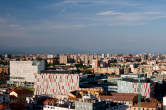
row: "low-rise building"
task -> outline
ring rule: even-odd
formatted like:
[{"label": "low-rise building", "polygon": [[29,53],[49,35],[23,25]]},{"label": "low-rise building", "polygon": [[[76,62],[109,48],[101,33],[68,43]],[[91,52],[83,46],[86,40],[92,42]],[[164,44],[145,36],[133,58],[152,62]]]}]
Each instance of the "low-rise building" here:
[{"label": "low-rise building", "polygon": [[106,109],[105,104],[104,102],[99,102],[95,100],[86,100],[82,101],[76,101],[75,104],[75,110],[105,110]]},{"label": "low-rise building", "polygon": [[132,110],[159,110],[157,103],[147,102],[141,102],[140,105],[140,109],[138,105],[139,104],[135,104],[131,109]]},{"label": "low-rise building", "polygon": [[73,102],[66,101],[62,100],[59,100],[59,101],[55,99],[48,99],[44,101],[44,103],[43,110],[75,110],[75,106]]},{"label": "low-rise building", "polygon": [[122,108],[126,110],[130,110],[133,106],[136,102],[137,104],[138,96],[137,94],[127,93],[113,93],[110,95],[101,95],[100,98],[102,101],[111,102],[117,103],[120,104],[120,108],[122,109]]},{"label": "low-rise building", "polygon": [[11,89],[9,93],[10,97],[14,100],[11,102],[16,102],[17,104],[17,101],[21,101],[19,102],[24,101],[25,101],[27,97],[32,97],[33,95],[33,91],[28,90],[24,89],[13,89],[12,91]]}]

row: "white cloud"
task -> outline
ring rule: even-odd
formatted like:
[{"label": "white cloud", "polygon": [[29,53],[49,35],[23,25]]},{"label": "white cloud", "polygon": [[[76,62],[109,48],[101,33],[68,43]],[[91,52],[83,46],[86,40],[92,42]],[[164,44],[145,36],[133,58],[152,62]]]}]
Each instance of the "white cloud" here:
[{"label": "white cloud", "polygon": [[95,23],[96,22],[101,22],[106,25],[109,24],[107,25],[115,26],[119,26],[123,25],[122,26],[126,25],[127,26],[142,25],[147,24],[149,21],[156,20],[164,18],[166,18],[166,14],[162,12],[158,11],[142,11],[122,12],[124,11],[118,12],[114,10],[109,10],[107,11],[96,13],[96,15],[100,15],[99,17],[91,18],[92,22],[94,18]]},{"label": "white cloud", "polygon": [[69,24],[65,23],[67,24],[63,23],[55,23],[55,21],[49,21],[45,22],[41,22],[38,24],[32,25],[25,27],[25,29],[23,30],[28,31],[34,31],[38,32],[36,31],[45,32],[49,32],[47,31],[51,32],[55,32],[59,30],[74,30],[84,28],[85,28],[89,25],[83,24]]},{"label": "white cloud", "polygon": [[92,4],[107,5],[111,5],[112,3],[112,5],[127,6],[138,6],[142,5],[134,2],[131,2],[119,0],[65,0],[62,2],[59,3],[62,4],[77,4],[86,3],[86,6],[88,4]]},{"label": "white cloud", "polygon": [[147,11],[145,12],[144,13],[144,14],[149,15],[160,15],[162,13],[158,11]]},{"label": "white cloud", "polygon": [[145,25],[147,23],[141,22],[114,22],[108,25],[111,26],[138,26]]},{"label": "white cloud", "polygon": [[54,29],[72,29],[85,28],[87,26],[83,24],[62,24],[60,25],[55,25],[51,26],[53,30]]},{"label": "white cloud", "polygon": [[50,4],[46,6],[42,7],[42,8],[46,7],[44,8],[50,9],[54,9],[61,8],[62,10],[66,9],[67,12],[67,8],[74,8],[76,6],[91,6],[89,7],[93,6],[100,7],[105,6],[109,6],[113,8],[119,7],[117,8],[124,7],[135,7],[140,6],[143,4],[139,4],[135,2],[119,0],[61,0],[61,1],[56,3]]},{"label": "white cloud", "polygon": [[98,15],[118,15],[123,14],[119,12],[109,11],[104,11],[106,12],[102,12],[95,14]]},{"label": "white cloud", "polygon": [[16,30],[24,30],[24,27],[20,26],[22,25],[14,24],[9,24],[8,27],[9,27]]}]

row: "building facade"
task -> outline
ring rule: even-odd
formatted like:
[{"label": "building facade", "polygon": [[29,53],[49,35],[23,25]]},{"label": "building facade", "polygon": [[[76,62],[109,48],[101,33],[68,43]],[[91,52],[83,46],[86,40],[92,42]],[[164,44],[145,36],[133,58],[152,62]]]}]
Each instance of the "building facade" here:
[{"label": "building facade", "polygon": [[166,110],[166,96],[164,96],[163,99],[163,110]]},{"label": "building facade", "polygon": [[138,96],[137,94],[129,93],[113,93],[110,95],[100,95],[100,99],[103,101],[110,102],[118,103],[119,104],[118,106],[119,108],[115,110],[131,110],[131,109],[136,102],[137,104]]},{"label": "building facade", "polygon": [[46,95],[50,96],[55,97],[58,95],[69,95],[67,94],[71,91],[78,90],[79,88],[79,75],[77,74],[72,73],[69,71],[43,71],[39,74],[35,74],[36,82],[34,86],[35,90],[35,95]]},{"label": "building facade", "polygon": [[[118,80],[118,93],[138,93],[138,82],[137,82],[130,80],[131,81],[127,80]],[[145,82],[141,82],[141,90],[140,91],[142,96],[147,97],[145,98],[149,98],[153,96],[154,90],[154,85],[151,83]]]},{"label": "building facade", "polygon": [[16,86],[24,86],[33,87],[33,85],[35,81],[34,73],[35,74],[40,73],[40,71],[45,69],[45,62],[43,61],[10,61],[10,79],[9,83],[12,84],[16,84]]},{"label": "building facade", "polygon": [[80,101],[76,101],[75,104],[75,110],[106,110],[105,105],[105,103],[103,102],[86,102]]},{"label": "building facade", "polygon": [[59,58],[59,63],[62,64],[67,64],[68,62],[68,60],[67,55],[60,55]]},{"label": "building facade", "polygon": [[76,110],[73,108],[68,108],[65,106],[60,106],[60,107],[52,105],[45,105],[43,108],[43,110]]}]

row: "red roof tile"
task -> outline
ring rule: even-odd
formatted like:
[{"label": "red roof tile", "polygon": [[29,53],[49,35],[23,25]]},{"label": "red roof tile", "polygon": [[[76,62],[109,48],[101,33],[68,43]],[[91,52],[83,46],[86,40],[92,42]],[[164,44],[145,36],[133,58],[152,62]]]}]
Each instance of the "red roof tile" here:
[{"label": "red roof tile", "polygon": [[[141,102],[141,107],[146,108],[157,108],[157,103],[147,102]],[[138,107],[138,104],[135,104],[134,107]]]},{"label": "red roof tile", "polygon": [[0,105],[0,109],[4,109],[9,107],[8,106],[2,105]]},{"label": "red roof tile", "polygon": [[115,101],[133,101],[134,99],[134,98],[138,96],[137,94],[127,93],[111,93],[113,94],[108,96],[102,95],[99,97],[104,100],[109,99]]},{"label": "red roof tile", "polygon": [[55,98],[51,99],[46,99],[43,103],[43,104],[47,104],[52,102],[56,102],[58,100]]}]

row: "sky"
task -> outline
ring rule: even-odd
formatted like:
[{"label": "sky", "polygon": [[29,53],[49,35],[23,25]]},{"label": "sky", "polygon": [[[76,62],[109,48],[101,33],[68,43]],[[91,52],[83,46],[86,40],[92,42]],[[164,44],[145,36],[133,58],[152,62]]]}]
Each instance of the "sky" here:
[{"label": "sky", "polygon": [[166,36],[165,38],[166,33],[165,29],[166,25],[166,0],[0,0],[0,53],[5,52],[24,52],[28,53],[33,52],[43,52],[47,53],[56,52],[89,52],[93,51],[98,52],[115,52],[119,53],[146,52],[160,52],[166,53],[166,45],[165,47]]}]

